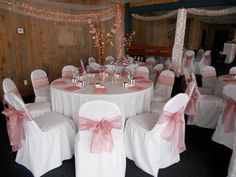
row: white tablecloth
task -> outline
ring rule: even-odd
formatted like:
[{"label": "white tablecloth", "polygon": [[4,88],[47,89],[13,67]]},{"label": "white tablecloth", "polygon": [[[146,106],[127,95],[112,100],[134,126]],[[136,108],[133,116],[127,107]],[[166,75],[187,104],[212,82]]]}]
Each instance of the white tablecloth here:
[{"label": "white tablecloth", "polygon": [[148,84],[136,84],[145,87],[145,89],[138,91],[134,91],[127,88],[123,88],[122,85],[125,79],[120,77],[116,82],[106,81],[104,84],[108,91],[106,94],[98,94],[94,93],[94,87],[95,87],[93,83],[96,82],[96,78],[87,78],[85,85],[87,86],[76,91],[68,91],[64,89],[64,88],[73,84],[69,81],[64,85],[53,85],[52,83],[50,88],[51,92],[52,110],[73,118],[75,120],[77,117],[80,106],[85,103],[92,100],[100,99],[110,101],[116,103],[120,108],[124,119],[141,113],[150,111],[150,106],[151,100],[153,96],[153,83]]},{"label": "white tablecloth", "polygon": [[226,56],[225,64],[226,63],[232,63],[235,57],[236,49],[236,44],[232,43],[224,43],[223,55],[224,53]]}]

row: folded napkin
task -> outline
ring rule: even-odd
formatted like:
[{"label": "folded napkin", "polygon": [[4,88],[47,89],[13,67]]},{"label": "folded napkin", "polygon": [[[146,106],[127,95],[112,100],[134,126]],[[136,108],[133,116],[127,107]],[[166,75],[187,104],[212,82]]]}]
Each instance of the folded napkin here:
[{"label": "folded napkin", "polygon": [[145,79],[141,80],[136,81],[140,84],[151,84],[153,82],[149,80],[143,80]]},{"label": "folded napkin", "polygon": [[136,85],[135,86],[127,87],[131,90],[138,91],[145,89],[145,88],[141,86]]},{"label": "folded napkin", "polygon": [[94,91],[94,93],[102,94],[106,94],[107,93],[107,89],[105,88],[95,88]]},{"label": "folded napkin", "polygon": [[81,88],[78,86],[67,86],[69,87],[65,87],[64,90],[71,91],[79,90]]},{"label": "folded napkin", "polygon": [[67,82],[65,81],[55,81],[50,84],[54,85],[63,85]]}]

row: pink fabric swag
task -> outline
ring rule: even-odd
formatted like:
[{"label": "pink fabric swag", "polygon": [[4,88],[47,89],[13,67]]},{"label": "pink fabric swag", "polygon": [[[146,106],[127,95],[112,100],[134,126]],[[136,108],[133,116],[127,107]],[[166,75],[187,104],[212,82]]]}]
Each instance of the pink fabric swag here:
[{"label": "pink fabric swag", "polygon": [[6,108],[2,113],[6,116],[7,129],[10,142],[10,143],[12,147],[12,151],[17,151],[22,146],[20,141],[25,139],[25,136],[21,124],[23,120],[28,120],[28,121],[32,120],[31,117],[26,109],[19,110],[19,111],[17,110],[13,107],[8,107],[10,108]]},{"label": "pink fabric swag", "polygon": [[47,77],[43,77],[41,78],[40,78],[32,80],[32,84],[34,89],[38,89],[49,85],[49,82]]},{"label": "pink fabric swag", "polygon": [[173,137],[174,145],[174,150],[175,154],[180,153],[186,150],[186,146],[185,146],[183,130],[184,126],[184,122],[182,119],[182,118],[184,115],[184,108],[181,108],[180,110],[174,113],[172,113],[164,111],[161,114],[159,119],[157,123],[160,124],[168,122],[168,123],[165,128],[161,134],[161,137],[166,140],[170,142]]},{"label": "pink fabric swag", "polygon": [[[198,95],[195,89],[195,87],[192,94],[193,95],[191,95],[188,103],[185,109],[185,113],[190,116],[195,116],[196,114],[196,109],[195,105],[197,101],[198,97]],[[189,96],[188,92],[190,92],[186,90],[186,92]]]},{"label": "pink fabric swag", "polygon": [[234,131],[234,124],[236,116],[236,102],[232,99],[226,96],[224,96],[224,99],[226,103],[226,108],[224,110],[223,116],[224,132],[230,132]]},{"label": "pink fabric swag", "polygon": [[90,146],[90,152],[93,153],[101,153],[102,151],[111,152],[113,149],[113,141],[111,132],[113,128],[120,129],[122,128],[122,121],[121,116],[117,116],[113,118],[110,119],[102,118],[101,121],[96,121],[83,117],[80,116],[79,119],[79,131],[88,130],[92,132],[93,133]]},{"label": "pink fabric swag", "polygon": [[161,84],[169,86],[172,86],[174,82],[174,79],[171,77],[170,76],[166,76],[160,75],[158,79],[158,83]]}]

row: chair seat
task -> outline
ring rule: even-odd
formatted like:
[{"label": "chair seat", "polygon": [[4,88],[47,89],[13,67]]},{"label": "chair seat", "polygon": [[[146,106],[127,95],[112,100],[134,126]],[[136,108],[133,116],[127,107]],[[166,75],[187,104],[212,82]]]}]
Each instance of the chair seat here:
[{"label": "chair seat", "polygon": [[164,108],[165,103],[161,102],[152,102],[151,105],[151,112],[156,114],[158,115],[162,112],[163,106]]},{"label": "chair seat", "polygon": [[39,116],[35,121],[41,130],[42,131],[46,131],[53,130],[51,129],[58,128],[61,124],[61,126],[65,126],[65,124],[71,124],[68,126],[72,126],[75,127],[74,123],[73,123],[72,119],[69,118],[61,114],[54,112],[45,112],[45,113]]},{"label": "chair seat", "polygon": [[42,102],[30,103],[26,104],[27,109],[29,110],[33,118],[35,118],[42,114],[45,114],[43,113],[51,111],[51,103],[49,101],[46,101]]},{"label": "chair seat", "polygon": [[129,121],[133,121],[135,124],[144,129],[148,130],[152,130],[155,125],[156,121],[157,123],[158,117],[158,116],[154,114],[148,113],[145,113],[141,114],[134,116],[130,118],[129,117]]}]

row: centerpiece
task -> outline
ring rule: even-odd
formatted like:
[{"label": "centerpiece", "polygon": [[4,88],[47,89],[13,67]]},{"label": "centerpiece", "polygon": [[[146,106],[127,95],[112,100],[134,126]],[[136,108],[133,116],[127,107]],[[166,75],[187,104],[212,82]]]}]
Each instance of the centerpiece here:
[{"label": "centerpiece", "polygon": [[96,21],[96,25],[93,24],[91,19],[89,19],[88,22],[89,28],[89,32],[92,36],[92,38],[94,42],[94,45],[97,49],[98,47],[98,61],[100,65],[103,65],[104,63],[104,54],[105,44],[107,43],[113,46],[113,37],[115,34],[117,30],[117,24],[113,24],[112,28],[111,28],[109,33],[108,31],[105,35],[105,31],[102,28],[100,21],[97,18]]}]

